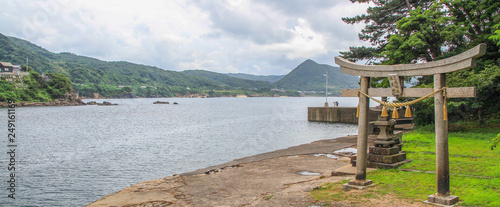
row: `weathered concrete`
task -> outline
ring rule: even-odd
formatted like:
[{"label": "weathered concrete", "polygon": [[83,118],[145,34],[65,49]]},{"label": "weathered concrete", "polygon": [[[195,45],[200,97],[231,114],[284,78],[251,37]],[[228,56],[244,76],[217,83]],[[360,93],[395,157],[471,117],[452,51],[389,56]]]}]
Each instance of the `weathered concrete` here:
[{"label": "weathered concrete", "polygon": [[[359,119],[356,117],[357,107],[308,107],[308,121],[321,122],[344,123],[348,123],[357,124]],[[368,121],[376,121],[381,111],[374,108],[370,108],[368,116]]]},{"label": "weathered concrete", "polygon": [[[331,176],[332,171],[349,165],[349,158],[334,159],[323,156],[315,156],[311,154],[332,153],[337,150],[355,145],[357,136],[349,136],[334,139],[317,141],[311,143],[235,160],[227,163],[183,174],[135,184],[120,191],[106,196],[88,205],[89,207],[102,206],[150,206],[154,204],[158,206],[281,206],[308,206],[314,203],[308,192],[326,182],[336,182],[347,179],[351,179],[353,175]],[[318,173],[317,175],[299,175],[299,171],[308,171]]]}]

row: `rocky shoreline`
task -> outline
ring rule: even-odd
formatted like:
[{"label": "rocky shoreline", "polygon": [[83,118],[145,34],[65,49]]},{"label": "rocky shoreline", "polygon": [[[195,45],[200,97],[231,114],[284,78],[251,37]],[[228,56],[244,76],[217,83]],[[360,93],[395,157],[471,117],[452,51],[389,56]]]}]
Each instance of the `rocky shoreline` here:
[{"label": "rocky shoreline", "polygon": [[[16,107],[26,107],[47,106],[73,106],[88,105],[82,101],[81,98],[78,98],[76,93],[71,93],[65,94],[62,98],[51,100],[53,101],[47,102],[35,102],[21,101],[13,103]],[[2,102],[0,102],[0,108],[4,108],[8,107],[12,105],[12,103]]]},{"label": "rocky shoreline", "polygon": [[[73,106],[88,105],[85,103],[81,100],[80,99],[71,101],[72,100],[62,100],[58,99],[50,102],[17,102],[13,104],[17,107],[28,107],[47,106]],[[9,107],[11,104],[4,102],[0,102],[0,107],[3,108]]]}]

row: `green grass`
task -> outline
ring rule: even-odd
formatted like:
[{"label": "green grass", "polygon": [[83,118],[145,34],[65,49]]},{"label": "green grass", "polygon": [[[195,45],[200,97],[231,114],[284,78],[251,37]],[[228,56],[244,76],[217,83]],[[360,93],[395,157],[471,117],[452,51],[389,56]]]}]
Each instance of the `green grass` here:
[{"label": "green grass", "polygon": [[[500,131],[497,123],[487,127],[475,125],[463,128],[463,132],[449,133],[449,137],[450,187],[451,194],[459,197],[461,201],[460,206],[500,206],[500,148],[491,150],[491,139],[495,138]],[[403,148],[407,153],[407,159],[412,159],[413,161],[402,166],[398,169],[388,170],[378,170],[367,173],[367,178],[374,181],[377,187],[362,193],[368,196],[389,194],[398,198],[414,201],[421,201],[426,200],[427,196],[436,193],[436,174],[423,171],[435,171],[435,134],[429,126],[403,134]],[[349,199],[348,194],[331,189],[342,185],[338,184],[329,184],[317,189],[312,192],[313,197],[319,201],[336,201]],[[419,172],[408,172],[403,169],[411,169]]]},{"label": "green grass", "polygon": [[320,187],[315,189],[311,192],[314,198],[318,201],[324,201],[335,202],[349,200],[354,200],[354,203],[363,203],[368,202],[372,198],[377,198],[377,196],[381,192],[377,192],[372,189],[367,189],[366,193],[354,195],[348,193],[341,190],[342,188],[342,184],[346,183],[350,180],[345,180],[340,183],[326,183]]}]

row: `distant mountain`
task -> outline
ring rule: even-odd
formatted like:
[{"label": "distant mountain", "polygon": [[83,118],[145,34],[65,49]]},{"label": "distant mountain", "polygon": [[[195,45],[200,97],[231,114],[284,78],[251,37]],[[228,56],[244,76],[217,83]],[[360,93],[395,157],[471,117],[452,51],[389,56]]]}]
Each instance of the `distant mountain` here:
[{"label": "distant mountain", "polygon": [[219,73],[203,70],[187,70],[182,72],[182,73],[194,76],[203,77],[209,79],[218,83],[218,84],[225,85],[232,87],[239,87],[247,89],[255,89],[270,88],[268,89],[274,88],[274,85],[270,83],[265,81],[249,80],[240,78],[232,77],[230,75]]},{"label": "distant mountain", "polygon": [[341,89],[358,88],[359,77],[345,74],[340,72],[340,68],[324,64],[319,64],[309,59],[302,63],[293,70],[283,78],[276,82],[278,88],[281,88],[290,90],[313,91],[325,91],[325,78],[324,74],[328,73],[328,87],[329,93],[336,95],[340,94]]},{"label": "distant mountain", "polygon": [[286,75],[266,75],[268,76],[262,75],[255,75],[240,73],[227,73],[228,76],[239,78],[249,80],[262,81],[266,81],[270,83],[274,83],[276,82],[285,76]]}]

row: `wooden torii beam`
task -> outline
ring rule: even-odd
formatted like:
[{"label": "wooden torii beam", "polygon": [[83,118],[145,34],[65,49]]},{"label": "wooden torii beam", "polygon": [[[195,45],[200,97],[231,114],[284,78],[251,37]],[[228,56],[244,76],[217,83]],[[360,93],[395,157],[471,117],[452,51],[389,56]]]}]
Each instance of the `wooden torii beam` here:
[{"label": "wooden torii beam", "polygon": [[[339,65],[341,72],[352,75],[360,76],[360,91],[368,94],[373,97],[422,97],[446,86],[445,74],[456,71],[468,69],[476,66],[476,59],[486,53],[486,44],[483,43],[467,51],[455,56],[440,60],[426,63],[391,65],[362,65],[353,63],[341,57],[335,57],[335,63]],[[448,136],[448,122],[444,120],[443,106],[445,101],[443,95],[443,90],[434,94],[435,112],[436,159],[437,185],[437,194],[429,195],[428,202],[437,203],[444,205],[451,205],[458,202],[458,196],[450,196],[449,171]],[[358,182],[360,186],[365,185],[372,182],[366,180],[366,171],[368,128],[368,115],[369,105],[368,98],[363,95],[359,95],[359,113],[358,128],[356,176],[354,182]],[[434,88],[403,88],[401,94],[395,95],[390,88],[369,88],[369,83],[370,77],[387,77],[394,76],[398,77],[407,76],[427,76],[434,75]],[[446,88],[447,98],[475,97],[475,87],[461,87],[459,88]],[[341,91],[343,97],[358,97],[358,89],[345,89]]]}]

